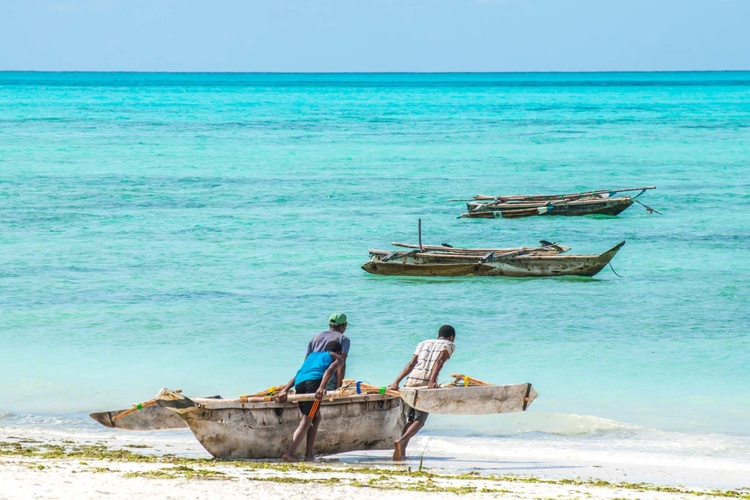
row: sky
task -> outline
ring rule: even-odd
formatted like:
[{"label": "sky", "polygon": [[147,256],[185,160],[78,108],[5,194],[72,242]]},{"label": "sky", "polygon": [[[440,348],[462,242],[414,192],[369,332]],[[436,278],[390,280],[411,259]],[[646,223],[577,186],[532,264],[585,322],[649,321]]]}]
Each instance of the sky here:
[{"label": "sky", "polygon": [[0,70],[79,71],[262,72],[465,72],[739,70],[750,70],[750,0],[212,0],[0,0]]}]

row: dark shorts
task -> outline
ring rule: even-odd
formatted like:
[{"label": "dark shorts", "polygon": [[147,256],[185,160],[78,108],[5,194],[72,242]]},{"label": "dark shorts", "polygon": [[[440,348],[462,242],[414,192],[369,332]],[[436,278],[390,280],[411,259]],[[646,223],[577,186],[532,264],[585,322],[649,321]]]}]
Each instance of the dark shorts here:
[{"label": "dark shorts", "polygon": [[424,425],[426,421],[429,414],[428,412],[421,411],[414,408],[405,403],[403,404],[406,406],[407,414],[407,422],[417,421]]},{"label": "dark shorts", "polygon": [[[317,379],[318,380],[310,380],[301,382],[295,386],[295,394],[306,394],[315,393],[319,388],[321,380]],[[316,400],[312,401],[306,401],[298,403],[300,410],[302,414],[313,418],[317,412],[320,402]]]}]

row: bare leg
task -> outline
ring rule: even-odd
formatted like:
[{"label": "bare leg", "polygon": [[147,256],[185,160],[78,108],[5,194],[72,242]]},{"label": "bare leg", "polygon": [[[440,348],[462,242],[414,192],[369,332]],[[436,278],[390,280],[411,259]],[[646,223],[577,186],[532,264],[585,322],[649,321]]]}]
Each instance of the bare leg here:
[{"label": "bare leg", "polygon": [[320,421],[321,421],[320,413],[318,410],[312,420],[312,424],[307,431],[306,450],[305,457],[305,461],[312,461],[314,456],[314,445]]},{"label": "bare leg", "polygon": [[290,462],[298,462],[294,455],[299,445],[306,434],[312,422],[311,418],[305,415],[303,415],[299,424],[293,435],[292,441],[286,451],[282,456],[283,459]]},{"label": "bare leg", "polygon": [[402,461],[405,459],[407,446],[411,438],[415,436],[424,425],[418,421],[413,421],[408,423],[404,430],[401,438],[394,443],[395,447],[393,458],[394,461]]}]

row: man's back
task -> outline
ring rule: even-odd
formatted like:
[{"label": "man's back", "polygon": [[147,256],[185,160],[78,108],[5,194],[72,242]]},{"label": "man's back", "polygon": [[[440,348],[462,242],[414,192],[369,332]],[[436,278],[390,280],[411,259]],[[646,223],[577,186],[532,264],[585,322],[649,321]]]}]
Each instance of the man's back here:
[{"label": "man's back", "polygon": [[342,353],[348,355],[350,344],[350,340],[343,333],[333,330],[325,331],[318,334],[312,338],[308,345],[306,356],[313,352],[322,352],[329,341],[336,341],[342,343]]},{"label": "man's back", "polygon": [[405,384],[406,387],[423,386],[428,384],[434,364],[444,350],[448,352],[449,357],[452,355],[456,347],[454,343],[441,337],[437,339],[431,339],[421,342],[417,347],[414,354],[418,358],[417,363],[409,374]]}]

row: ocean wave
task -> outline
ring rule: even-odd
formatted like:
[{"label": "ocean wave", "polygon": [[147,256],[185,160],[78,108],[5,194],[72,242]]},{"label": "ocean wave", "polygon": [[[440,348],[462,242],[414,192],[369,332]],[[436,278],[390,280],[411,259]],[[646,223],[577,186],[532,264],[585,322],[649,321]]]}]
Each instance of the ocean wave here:
[{"label": "ocean wave", "polygon": [[453,416],[441,415],[431,416],[430,427],[435,432],[447,435],[464,436],[504,437],[521,435],[552,436],[586,436],[609,435],[627,436],[635,434],[642,427],[610,419],[600,417],[567,413],[528,413],[516,415],[494,415],[472,416],[468,425],[456,425],[466,419]]}]

